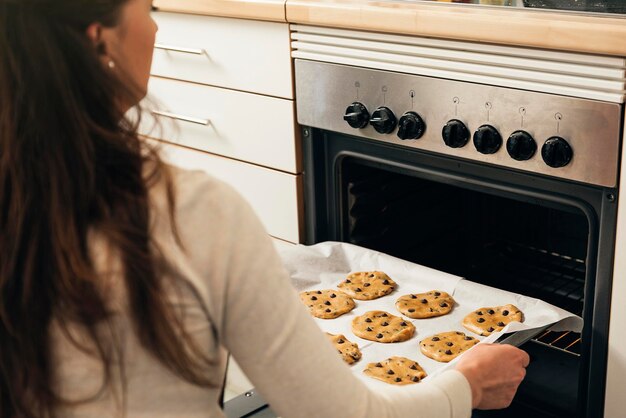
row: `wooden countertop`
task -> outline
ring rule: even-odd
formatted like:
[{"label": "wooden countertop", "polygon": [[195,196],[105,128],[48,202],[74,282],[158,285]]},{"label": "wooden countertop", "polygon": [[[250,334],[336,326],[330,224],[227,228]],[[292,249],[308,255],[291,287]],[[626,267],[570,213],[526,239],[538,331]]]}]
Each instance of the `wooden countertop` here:
[{"label": "wooden countertop", "polygon": [[350,0],[156,0],[155,5],[163,10],[211,15],[286,22],[331,27],[472,41],[621,56],[626,56],[626,18],[604,15],[595,15],[542,10],[423,2]]},{"label": "wooden countertop", "polygon": [[282,22],[286,22],[285,0],[154,0],[153,5],[161,10],[166,11],[217,16]]}]

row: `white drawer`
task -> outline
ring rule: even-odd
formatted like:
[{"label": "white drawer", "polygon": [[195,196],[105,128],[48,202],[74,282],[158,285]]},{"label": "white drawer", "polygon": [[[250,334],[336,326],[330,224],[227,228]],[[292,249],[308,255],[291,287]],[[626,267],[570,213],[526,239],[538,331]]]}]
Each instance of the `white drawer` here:
[{"label": "white drawer", "polygon": [[288,174],[226,158],[169,144],[163,144],[161,154],[165,161],[177,166],[189,169],[200,169],[233,186],[251,205],[261,220],[270,235],[283,240],[299,244],[301,237],[301,227],[300,214],[302,185],[301,176]]},{"label": "white drawer", "polygon": [[288,23],[269,22],[162,12],[154,12],[153,16],[159,26],[151,73],[155,75],[285,98],[293,99],[292,72],[290,53],[290,36]]},{"label": "white drawer", "polygon": [[294,173],[299,171],[299,158],[296,149],[294,107],[293,101],[289,100],[183,82],[175,80],[152,77],[149,86],[149,99],[153,99],[154,103],[147,102],[143,104],[150,110],[164,111],[167,116],[159,118],[161,125],[161,129],[151,129],[151,117],[146,117],[146,123],[142,125],[142,132],[152,137],[245,161]]}]

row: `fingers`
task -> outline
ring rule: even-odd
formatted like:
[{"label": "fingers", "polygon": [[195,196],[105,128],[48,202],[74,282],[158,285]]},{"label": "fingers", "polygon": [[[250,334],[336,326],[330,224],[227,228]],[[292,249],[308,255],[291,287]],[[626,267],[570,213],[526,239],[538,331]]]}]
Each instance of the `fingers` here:
[{"label": "fingers", "polygon": [[525,368],[527,368],[530,362],[530,356],[525,351],[521,350],[519,350],[522,354],[523,358],[522,359],[522,366]]},{"label": "fingers", "polygon": [[498,409],[507,407],[511,402],[519,386],[525,377],[526,373],[526,368],[529,364],[530,359],[527,353],[513,346],[496,344],[480,344],[462,356],[456,368],[465,375],[472,389],[474,407],[480,409]]}]

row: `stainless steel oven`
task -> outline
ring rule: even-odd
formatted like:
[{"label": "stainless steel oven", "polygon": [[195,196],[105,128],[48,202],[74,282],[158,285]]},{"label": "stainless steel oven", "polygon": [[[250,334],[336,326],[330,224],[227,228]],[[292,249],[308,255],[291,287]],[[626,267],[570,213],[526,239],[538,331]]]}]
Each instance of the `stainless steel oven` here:
[{"label": "stainless steel oven", "polygon": [[618,165],[620,150],[622,104],[585,98],[306,59],[295,60],[297,112],[303,139],[306,233],[308,244],[329,240],[348,242],[383,252],[479,282],[542,299],[582,316],[585,322],[582,334],[546,331],[523,346],[533,360],[514,403],[508,410],[480,413],[475,416],[522,417],[602,417],[604,404],[609,314],[615,236]]}]

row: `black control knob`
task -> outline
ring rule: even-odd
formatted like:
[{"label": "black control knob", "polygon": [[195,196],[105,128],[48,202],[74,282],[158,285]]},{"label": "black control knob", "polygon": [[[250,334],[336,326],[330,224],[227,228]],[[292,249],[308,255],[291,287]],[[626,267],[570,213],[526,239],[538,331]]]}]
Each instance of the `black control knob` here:
[{"label": "black control knob", "polygon": [[470,133],[464,123],[456,119],[452,119],[445,124],[442,130],[442,136],[444,141],[447,146],[454,148],[458,148],[462,147],[466,145],[470,137]]},{"label": "black control knob", "polygon": [[425,123],[421,117],[415,112],[410,111],[403,114],[398,123],[399,128],[397,135],[400,139],[404,140],[413,139],[418,139],[424,134],[426,127]]},{"label": "black control knob", "polygon": [[397,124],[397,119],[393,112],[388,108],[383,106],[378,108],[374,111],[370,120],[370,123],[378,133],[385,134],[392,132],[395,128]]},{"label": "black control knob", "polygon": [[500,134],[497,129],[490,125],[481,125],[475,132],[473,136],[473,142],[476,148],[480,153],[485,154],[492,154],[498,151],[502,144],[502,138]]},{"label": "black control knob", "polygon": [[344,120],[348,122],[351,127],[357,129],[366,127],[369,121],[369,113],[366,107],[362,103],[358,102],[354,102],[349,106],[348,106],[343,117]]},{"label": "black control knob", "polygon": [[555,168],[564,167],[570,162],[573,157],[573,150],[566,140],[557,136],[553,136],[546,141],[542,147],[541,152],[542,157],[545,163],[550,166]]},{"label": "black control knob", "polygon": [[523,161],[528,160],[533,157],[537,149],[537,145],[534,139],[528,132],[521,130],[517,130],[510,135],[506,144],[506,148],[509,155],[514,159],[518,161]]}]

